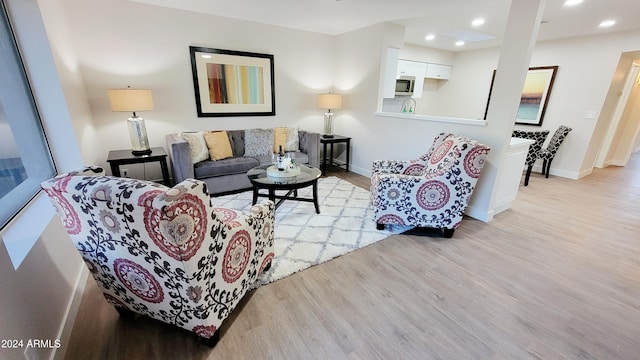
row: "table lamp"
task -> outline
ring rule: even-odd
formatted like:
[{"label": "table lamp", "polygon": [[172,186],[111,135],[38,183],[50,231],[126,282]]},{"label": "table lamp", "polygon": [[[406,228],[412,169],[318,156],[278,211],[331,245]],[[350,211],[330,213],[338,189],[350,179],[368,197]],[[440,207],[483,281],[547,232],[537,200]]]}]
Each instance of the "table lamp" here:
[{"label": "table lamp", "polygon": [[112,111],[128,112],[132,112],[132,116],[127,119],[128,126],[132,148],[133,155],[147,155],[151,153],[146,130],[144,119],[136,114],[136,112],[153,110],[153,102],[151,90],[126,88],[128,89],[112,89],[108,90],[108,94]]},{"label": "table lamp", "polygon": [[324,109],[328,109],[324,116],[324,131],[323,138],[333,138],[333,122],[334,114],[332,113],[332,109],[341,109],[342,105],[342,99],[341,95],[337,94],[327,93],[329,94],[322,94],[318,95],[318,101],[317,99],[318,108]]}]

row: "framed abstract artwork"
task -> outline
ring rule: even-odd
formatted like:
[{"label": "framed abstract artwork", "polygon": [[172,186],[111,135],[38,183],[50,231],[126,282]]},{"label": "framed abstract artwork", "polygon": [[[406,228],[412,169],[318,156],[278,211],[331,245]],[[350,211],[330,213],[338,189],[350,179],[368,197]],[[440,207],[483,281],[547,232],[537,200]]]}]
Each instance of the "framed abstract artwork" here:
[{"label": "framed abstract artwork", "polygon": [[190,46],[190,52],[196,104],[198,117],[255,116],[275,116],[274,70],[273,55],[247,52]]},{"label": "framed abstract artwork", "polygon": [[[558,66],[547,66],[545,67],[532,67],[528,70],[521,96],[515,123],[520,124],[541,126],[547,107],[555,79],[558,70]],[[494,69],[489,96],[489,102],[491,95],[496,71]],[[485,120],[488,110],[488,102],[485,114]]]}]

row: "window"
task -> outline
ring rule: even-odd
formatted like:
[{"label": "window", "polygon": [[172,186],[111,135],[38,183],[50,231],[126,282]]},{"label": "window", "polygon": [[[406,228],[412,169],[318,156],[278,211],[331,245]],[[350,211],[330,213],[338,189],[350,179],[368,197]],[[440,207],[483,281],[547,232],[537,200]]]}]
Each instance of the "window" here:
[{"label": "window", "polygon": [[0,228],[4,227],[13,216],[18,213],[39,190],[41,182],[55,175],[55,170],[28,80],[12,30],[4,2],[0,1],[0,60]]}]

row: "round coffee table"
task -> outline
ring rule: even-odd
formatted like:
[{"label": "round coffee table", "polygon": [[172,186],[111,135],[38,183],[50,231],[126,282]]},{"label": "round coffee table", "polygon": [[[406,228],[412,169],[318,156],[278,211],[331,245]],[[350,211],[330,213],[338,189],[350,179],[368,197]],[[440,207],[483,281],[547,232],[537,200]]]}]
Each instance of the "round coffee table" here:
[{"label": "round coffee table", "polygon": [[[259,166],[251,169],[246,173],[253,187],[253,199],[252,203],[256,205],[258,197],[268,197],[270,201],[274,201],[276,210],[285,200],[291,200],[309,202],[314,202],[316,213],[320,214],[317,192],[317,182],[321,175],[320,169],[315,168],[300,164],[300,174],[290,177],[272,177],[267,175],[267,168],[271,165],[263,166]],[[308,186],[312,186],[313,198],[304,198],[298,197],[297,190]],[[278,190],[287,190],[286,195],[278,195],[274,192]],[[259,189],[265,189],[269,192],[266,194],[260,193]]]}]

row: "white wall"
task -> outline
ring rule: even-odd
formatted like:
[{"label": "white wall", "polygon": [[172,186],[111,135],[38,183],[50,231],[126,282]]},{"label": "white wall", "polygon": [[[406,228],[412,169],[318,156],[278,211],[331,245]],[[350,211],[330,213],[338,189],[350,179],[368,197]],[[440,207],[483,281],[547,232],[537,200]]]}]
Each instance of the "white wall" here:
[{"label": "white wall", "polygon": [[[151,146],[164,146],[164,135],[173,132],[195,130],[240,129],[257,127],[294,126],[321,132],[323,112],[316,108],[316,94],[332,90],[334,41],[332,36],[292,30],[274,26],[142,4],[123,0],[105,1],[89,0],[62,0],[70,31],[64,51],[73,47],[90,107],[90,116],[101,141],[88,142],[81,136],[82,152],[97,153],[92,161],[105,166],[108,150],[130,148],[125,119],[131,114],[110,112],[106,89],[128,87],[152,89],[155,110],[139,114],[145,119]],[[189,50],[190,45],[270,54],[274,54],[275,78],[276,116],[250,117],[198,118],[195,105]],[[160,178],[158,166],[147,170],[148,178]]]},{"label": "white wall", "polygon": [[[591,138],[599,135],[594,133],[597,121],[607,122],[611,120],[599,116],[595,119],[585,119],[585,112],[594,111],[600,116],[612,80],[622,52],[620,41],[626,34],[614,34],[545,42],[538,44],[532,60],[531,66],[559,65],[559,68],[544,119],[541,127],[519,125],[515,128],[527,129],[542,128],[550,131],[550,135],[561,125],[566,125],[573,129],[561,147],[552,164],[552,174],[560,175],[572,178],[577,178],[590,171],[593,166],[593,160],[589,163],[585,163]],[[640,41],[636,44],[640,49]]]},{"label": "white wall", "polygon": [[[201,129],[234,129],[291,125],[315,131],[321,131],[321,111],[315,108],[315,94],[326,90],[344,91],[355,95],[355,90],[339,84],[341,76],[334,76],[340,65],[340,56],[351,52],[338,51],[335,43],[339,38],[249,22],[117,0],[108,4],[97,1],[63,0],[70,31],[66,48],[70,38],[77,56],[77,67],[84,80],[83,84],[90,106],[90,114],[100,141],[96,142],[92,133],[79,136],[83,154],[94,153],[86,160],[104,165],[108,150],[129,148],[125,122],[126,114],[110,112],[105,89],[129,85],[150,88],[154,91],[155,110],[144,113],[152,146],[163,146],[165,133]],[[583,119],[586,110],[594,110],[599,114],[620,53],[624,49],[633,49],[638,35],[633,32],[538,43],[530,66],[556,65],[560,67],[542,127],[516,125],[516,128],[547,129],[553,132],[562,123],[574,128],[553,163],[552,174],[577,178],[591,169],[589,145],[594,132],[596,120]],[[196,118],[188,50],[188,45],[196,45],[275,54],[276,117]],[[448,81],[426,81],[425,97],[419,100],[418,113],[479,119],[484,118],[492,74],[497,65],[500,49],[453,53],[411,46],[402,49],[401,57],[412,60],[453,64],[452,78]],[[373,135],[361,149],[355,139],[352,162],[355,168],[369,169],[368,160],[360,160],[358,153],[378,150],[370,144],[379,136]],[[379,63],[379,56],[368,55],[349,71],[362,72]],[[389,132],[385,130],[386,120],[378,128],[375,120],[365,131],[383,130],[387,137],[401,138],[407,133],[396,128]],[[335,132],[341,134],[341,116],[347,116],[354,107],[349,108],[349,98],[345,97],[345,108],[336,113]],[[152,168],[148,177],[159,178],[158,168]],[[415,130],[434,126],[415,122]],[[355,96],[363,98],[367,95],[360,88]],[[399,157],[415,150],[410,148],[398,153]],[[364,44],[376,42],[380,39],[367,38]],[[589,74],[589,86],[585,86],[585,74]],[[98,12],[100,17],[86,16]]]},{"label": "white wall", "polygon": [[[78,305],[83,282],[86,277],[83,263],[58,219],[50,222],[42,234],[32,234],[28,228],[20,232],[25,238],[33,236],[39,238],[17,270],[13,266],[4,244],[0,245],[0,328],[0,339],[14,339],[23,340],[26,347],[28,339],[61,340],[64,348],[68,334],[64,332],[64,324],[75,316],[74,306]],[[6,1],[26,68],[56,165],[61,172],[81,165],[73,127],[71,123],[41,17],[41,10],[36,0],[9,0]],[[0,359],[24,359],[25,346],[19,349],[1,349]],[[50,357],[54,350],[50,348],[30,349],[33,358],[44,359]],[[23,210],[9,226],[14,226],[18,220],[30,223]]]},{"label": "white wall", "polygon": [[[453,131],[499,145],[508,126],[473,128],[466,126],[376,116],[382,51],[386,46],[397,45],[399,30],[388,24],[381,24],[334,37],[261,24],[157,7],[121,0],[54,0],[41,2],[43,17],[60,79],[47,79],[41,86],[63,87],[64,99],[54,96],[60,115],[44,110],[48,130],[58,142],[74,143],[69,134],[77,135],[83,162],[104,165],[108,150],[129,147],[124,114],[109,111],[106,89],[130,85],[154,90],[155,110],[144,113],[152,146],[163,146],[166,132],[201,129],[239,129],[252,127],[295,126],[318,132],[322,126],[322,110],[316,109],[316,94],[329,90],[345,93],[344,108],[336,113],[335,133],[353,137],[351,162],[355,171],[367,175],[374,159],[408,159],[424,152],[436,134],[442,131]],[[560,69],[543,128],[554,129],[563,122],[575,128],[554,164],[559,172],[579,173],[585,157],[585,144],[593,137],[595,121],[581,120],[585,110],[602,108],[621,51],[639,49],[639,32],[538,44],[530,65],[559,65]],[[64,319],[80,277],[80,262],[70,245],[61,227],[56,223],[49,226],[18,272],[3,271],[0,280],[3,289],[13,289],[0,295],[0,305],[4,311],[0,338],[32,336],[53,337]],[[189,45],[268,53],[275,55],[276,117],[196,118],[188,48]],[[442,90],[438,104],[465,111],[468,117],[484,116],[490,75],[499,62],[497,49],[457,54],[453,60],[453,77]],[[67,169],[78,162],[64,158],[78,156],[78,151],[60,148],[56,151],[56,160]],[[52,294],[46,307],[31,296]],[[467,87],[463,96],[445,95],[458,87]],[[0,251],[0,262],[7,264],[6,254]],[[35,0],[11,0],[34,5]],[[477,194],[486,197],[480,183]],[[73,127],[66,123],[69,117],[73,120]],[[574,88],[565,83],[576,81]],[[26,282],[36,286],[23,287]],[[36,324],[36,318],[46,322]],[[40,290],[34,295],[33,287]]]},{"label": "white wall", "polygon": [[[557,74],[542,126],[515,125],[515,129],[536,130],[550,130],[549,139],[559,125],[567,125],[573,129],[563,144],[552,164],[552,174],[576,179],[589,173],[600,145],[599,141],[591,141],[594,136],[596,140],[602,139],[602,131],[596,128],[596,122],[609,123],[612,114],[603,107],[613,78],[615,82],[614,93],[622,89],[616,71],[622,52],[640,50],[640,32],[624,32],[611,34],[541,42],[536,44],[530,66],[560,66]],[[426,99],[419,100],[418,110],[430,115],[459,117],[477,119],[484,117],[491,81],[500,53],[500,48],[456,53],[452,64],[453,70],[451,79],[447,81],[435,81],[437,86],[431,94],[426,90]],[[595,111],[598,115],[596,119],[584,119],[586,111]]]},{"label": "white wall", "polygon": [[454,58],[451,79],[447,81],[439,80],[434,80],[439,86],[436,93],[432,95],[432,102],[429,103],[427,112],[432,115],[477,119],[484,119],[493,73],[497,66],[501,49],[486,49],[482,50],[457,53]]}]

